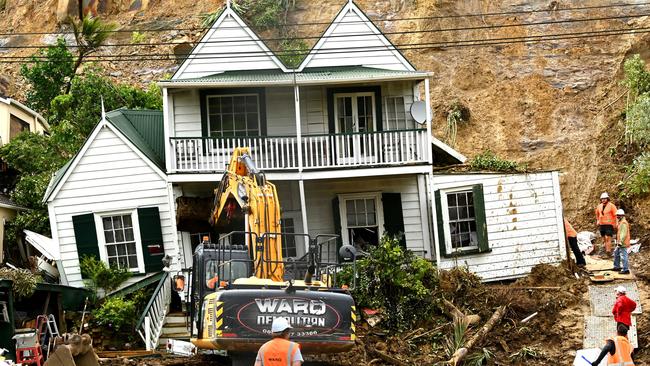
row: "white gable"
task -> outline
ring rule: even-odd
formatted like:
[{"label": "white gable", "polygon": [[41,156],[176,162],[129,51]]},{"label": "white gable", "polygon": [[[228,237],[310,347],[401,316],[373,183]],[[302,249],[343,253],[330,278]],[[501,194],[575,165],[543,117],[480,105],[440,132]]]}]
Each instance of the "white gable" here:
[{"label": "white gable", "polygon": [[278,69],[287,70],[273,53],[246,24],[231,8],[227,7],[210,29],[204,36],[193,50],[191,55],[185,60],[172,79],[176,80],[202,77],[226,71],[247,70]]},{"label": "white gable", "polygon": [[305,59],[299,69],[316,67],[351,66],[362,66],[393,70],[416,71],[413,67],[361,10],[356,5],[353,1],[349,1],[344,7]]}]

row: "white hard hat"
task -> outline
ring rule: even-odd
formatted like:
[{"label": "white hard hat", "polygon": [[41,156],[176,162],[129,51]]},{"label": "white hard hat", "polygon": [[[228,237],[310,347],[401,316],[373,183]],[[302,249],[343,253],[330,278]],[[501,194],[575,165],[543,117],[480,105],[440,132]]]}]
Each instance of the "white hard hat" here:
[{"label": "white hard hat", "polygon": [[623,209],[619,209],[616,211],[616,215],[619,216],[624,216],[625,214],[625,213]]},{"label": "white hard hat", "polygon": [[283,317],[278,317],[274,319],[272,323],[271,330],[272,333],[280,333],[286,330],[286,329],[290,329],[292,328],[287,319]]},{"label": "white hard hat", "polygon": [[610,198],[607,192],[603,192],[600,196],[600,199],[608,199]]},{"label": "white hard hat", "polygon": [[616,293],[621,293],[625,294],[626,292],[626,288],[623,286],[619,286],[615,289]]}]

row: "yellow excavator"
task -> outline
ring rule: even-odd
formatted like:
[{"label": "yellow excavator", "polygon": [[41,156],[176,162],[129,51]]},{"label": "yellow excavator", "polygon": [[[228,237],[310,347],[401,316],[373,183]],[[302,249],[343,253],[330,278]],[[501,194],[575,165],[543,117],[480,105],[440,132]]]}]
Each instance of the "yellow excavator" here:
[{"label": "yellow excavator", "polygon": [[[248,364],[260,346],[271,338],[270,329],[274,317],[286,317],[293,327],[292,340],[300,343],[303,353],[334,353],[349,350],[355,342],[355,305],[346,285],[338,286],[336,276],[345,261],[354,262],[354,249],[350,246],[337,247],[335,235],[282,234],[279,199],[275,185],[267,181],[265,175],[255,167],[248,148],[235,148],[227,169],[215,193],[214,206],[210,220],[220,237],[216,243],[209,243],[206,237],[194,252],[191,285],[191,342],[200,349],[225,350],[231,355],[234,364]],[[305,256],[297,259],[283,258],[282,242],[290,239],[303,238],[309,249]]]}]

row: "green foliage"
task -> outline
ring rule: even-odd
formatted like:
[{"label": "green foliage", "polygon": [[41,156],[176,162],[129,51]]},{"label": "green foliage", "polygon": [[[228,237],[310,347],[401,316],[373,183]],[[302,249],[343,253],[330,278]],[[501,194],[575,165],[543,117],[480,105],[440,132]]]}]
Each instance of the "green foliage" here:
[{"label": "green foliage", "polygon": [[131,37],[131,41],[130,39],[131,44],[141,44],[146,42],[147,38],[145,34],[140,32],[134,31],[136,32],[132,32]]},{"label": "green foliage", "polygon": [[294,37],[292,38],[286,38],[281,41],[279,46],[281,51],[278,54],[278,58],[289,68],[297,68],[306,56],[306,52],[308,49],[308,45],[302,40]]},{"label": "green foliage", "polygon": [[117,29],[117,24],[111,23],[106,23],[99,18],[88,16],[79,22],[73,21],[71,23],[77,45],[78,55],[81,58],[95,51],[105,43],[115,29]]},{"label": "green foliage", "polygon": [[68,51],[64,38],[59,38],[54,46],[39,50],[36,55],[32,56],[29,62],[22,65],[20,71],[21,76],[26,80],[29,85],[27,92],[27,104],[35,110],[41,113],[45,116],[49,116],[49,108],[51,100],[63,92],[67,82],[74,76],[74,64],[73,55]]},{"label": "green foliage", "polygon": [[36,289],[37,283],[41,281],[40,277],[25,269],[0,268],[0,279],[9,280],[13,281],[12,289],[17,298],[25,298],[31,296]]},{"label": "green foliage", "polygon": [[650,94],[643,94],[636,99],[636,100],[628,109],[626,116],[625,136],[628,143],[635,144],[642,148],[650,145]]},{"label": "green foliage", "polygon": [[490,351],[490,350],[486,348],[482,348],[480,351],[472,354],[467,358],[466,362],[468,366],[480,366],[489,364],[490,361],[494,359],[494,353]]},{"label": "green foliage", "polygon": [[487,150],[471,159],[469,163],[471,170],[481,171],[482,170],[500,172],[526,172],[526,166],[513,161],[500,158],[490,150]]},{"label": "green foliage", "polygon": [[634,159],[633,163],[627,167],[627,172],[626,177],[621,184],[623,189],[622,194],[623,196],[628,198],[643,197],[650,193],[650,152],[643,152],[641,155]]},{"label": "green foliage", "polygon": [[[371,249],[368,257],[357,261],[357,276],[356,287],[353,292],[353,296],[358,307],[363,308],[379,309],[383,318],[382,325],[387,328],[400,331],[408,328],[425,319],[430,319],[438,304],[438,297],[434,296],[438,283],[437,271],[432,263],[402,248],[397,238],[384,237],[378,246]],[[353,284],[351,267],[347,267],[339,276],[339,282],[347,284]]]},{"label": "green foliage", "polygon": [[448,111],[447,113],[445,133],[445,139],[451,146],[455,146],[457,133],[458,123],[463,122],[462,111],[458,103],[454,103]]},{"label": "green foliage", "polygon": [[517,352],[511,355],[510,358],[516,361],[521,362],[536,359],[544,359],[545,357],[544,353],[540,350],[535,347],[531,346],[525,346]]},{"label": "green foliage", "polygon": [[459,318],[455,318],[453,322],[453,332],[451,337],[445,337],[444,345],[447,358],[452,358],[452,357],[458,349],[462,348],[465,342],[465,337],[467,332],[468,326],[464,319]]},{"label": "green foliage", "polygon": [[295,0],[243,0],[232,3],[233,9],[241,14],[256,28],[267,29],[277,27],[286,24],[286,12],[295,6]]},{"label": "green foliage", "polygon": [[120,268],[116,266],[108,266],[107,264],[93,256],[82,256],[80,263],[81,275],[88,278],[92,281],[92,286],[95,291],[99,288],[103,289],[106,293],[110,292],[116,289],[133,274],[126,268]]},{"label": "green foliage", "polygon": [[135,304],[132,300],[126,300],[120,297],[111,297],[105,299],[101,306],[92,313],[95,321],[99,325],[112,329],[117,332],[128,332],[132,331],[135,323],[134,318],[135,320],[137,314]]},{"label": "green foliage", "polygon": [[626,60],[624,64],[624,77],[622,84],[628,88],[632,94],[633,98],[634,98],[650,91],[650,74],[646,69],[645,61],[642,60],[639,54],[636,54]]}]

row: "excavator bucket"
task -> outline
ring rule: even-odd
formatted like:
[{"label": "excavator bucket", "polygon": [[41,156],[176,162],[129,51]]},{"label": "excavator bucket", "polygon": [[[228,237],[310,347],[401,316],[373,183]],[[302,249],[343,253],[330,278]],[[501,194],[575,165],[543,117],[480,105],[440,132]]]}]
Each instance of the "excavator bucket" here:
[{"label": "excavator bucket", "polygon": [[98,357],[92,346],[92,340],[90,336],[86,334],[81,335],[75,334],[67,334],[62,338],[57,339],[58,345],[53,353],[52,351],[44,365],[45,366],[99,366]]}]

